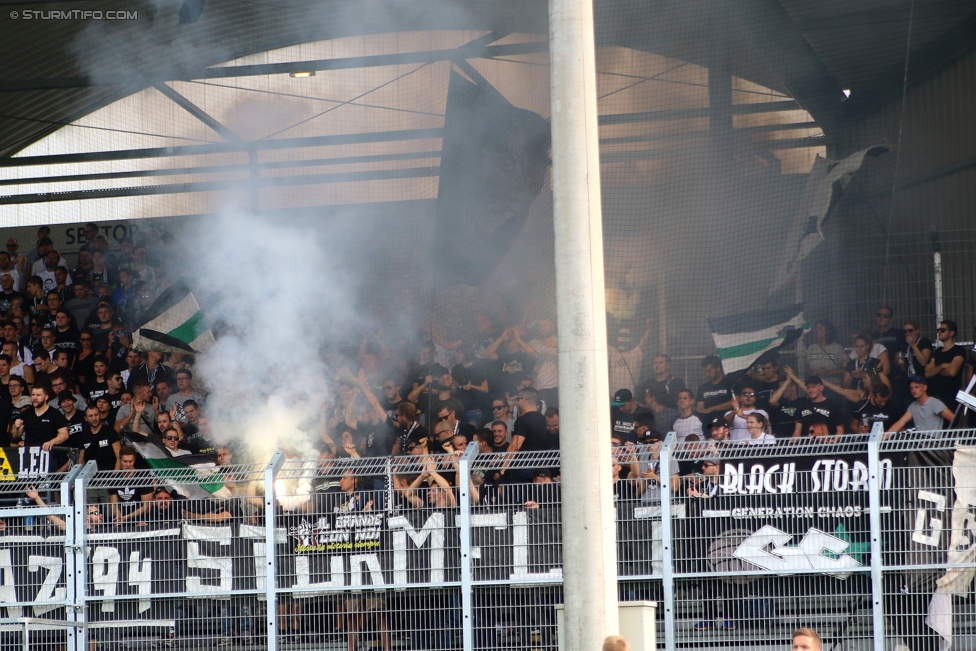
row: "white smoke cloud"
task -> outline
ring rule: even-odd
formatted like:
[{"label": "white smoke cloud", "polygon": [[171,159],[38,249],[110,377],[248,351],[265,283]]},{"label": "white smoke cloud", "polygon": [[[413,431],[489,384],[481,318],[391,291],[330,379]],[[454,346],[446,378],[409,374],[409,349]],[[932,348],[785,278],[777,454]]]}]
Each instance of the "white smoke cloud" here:
[{"label": "white smoke cloud", "polygon": [[307,451],[318,436],[318,427],[323,401],[332,394],[331,380],[335,370],[327,365],[322,349],[338,339],[341,327],[365,321],[353,308],[355,291],[351,275],[335,251],[328,251],[307,228],[287,221],[275,221],[243,211],[228,210],[215,220],[205,220],[189,248],[189,275],[210,322],[229,326],[218,334],[217,344],[198,360],[197,372],[210,391],[205,408],[216,440],[235,440],[249,449],[256,459],[267,459],[273,450],[287,444]]}]

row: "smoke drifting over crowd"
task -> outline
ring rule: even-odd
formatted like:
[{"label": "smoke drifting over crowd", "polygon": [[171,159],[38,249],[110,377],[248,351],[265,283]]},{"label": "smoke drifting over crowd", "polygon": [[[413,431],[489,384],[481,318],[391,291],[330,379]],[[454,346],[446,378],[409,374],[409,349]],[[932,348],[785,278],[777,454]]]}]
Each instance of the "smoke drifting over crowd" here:
[{"label": "smoke drifting over crowd", "polygon": [[191,281],[217,333],[217,345],[200,357],[197,368],[210,391],[206,408],[216,440],[235,440],[251,450],[256,459],[268,458],[273,450],[286,444],[307,452],[317,434],[323,402],[332,394],[331,379],[336,369],[329,367],[323,357],[324,347],[338,339],[340,326],[363,321],[355,312],[352,273],[341,265],[336,251],[329,251],[302,227],[270,220],[241,211],[226,210],[215,223],[206,223],[207,232],[228,233],[223,237],[198,237],[193,255],[188,256]]}]

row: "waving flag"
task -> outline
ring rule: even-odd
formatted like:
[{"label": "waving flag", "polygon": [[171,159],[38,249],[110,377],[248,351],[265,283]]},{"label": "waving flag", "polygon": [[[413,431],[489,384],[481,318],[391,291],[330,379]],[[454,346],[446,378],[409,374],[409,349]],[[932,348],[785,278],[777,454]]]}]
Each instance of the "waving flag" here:
[{"label": "waving flag", "polygon": [[875,146],[855,153],[840,161],[832,161],[818,156],[809,175],[798,209],[794,216],[794,222],[784,250],[784,257],[769,293],[773,293],[792,278],[801,263],[817,245],[824,241],[822,227],[837,205],[853,175],[861,166],[866,156],[877,157],[889,150],[885,147]]},{"label": "waving flag", "polygon": [[206,324],[203,314],[195,298],[184,283],[180,282],[170,287],[157,298],[149,309],[148,318],[141,324],[133,328],[133,349],[143,352],[151,350],[165,352],[203,353],[215,343],[212,332]]},{"label": "waving flag", "polygon": [[724,372],[728,374],[749,368],[762,355],[795,341],[810,327],[802,313],[802,303],[778,309],[757,311],[724,317],[708,319]]},{"label": "waving flag", "polygon": [[157,477],[168,487],[176,491],[188,499],[198,500],[203,499],[226,499],[231,497],[230,491],[224,484],[220,469],[215,463],[213,455],[192,454],[173,457],[169,450],[155,439],[139,433],[126,431],[125,436],[129,442],[146,461]]}]

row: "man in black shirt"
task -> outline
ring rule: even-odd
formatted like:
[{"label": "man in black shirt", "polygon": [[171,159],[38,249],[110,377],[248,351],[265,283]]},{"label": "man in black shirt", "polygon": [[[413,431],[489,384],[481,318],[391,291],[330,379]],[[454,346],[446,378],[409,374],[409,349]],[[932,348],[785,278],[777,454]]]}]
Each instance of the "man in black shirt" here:
[{"label": "man in black shirt", "polygon": [[[114,522],[119,523],[131,520],[136,521],[151,510],[154,490],[152,486],[148,485],[150,480],[133,480],[136,460],[136,452],[134,448],[124,447],[119,449],[118,456],[121,470],[125,471],[124,479],[114,488],[109,491],[109,499]],[[107,430],[111,428],[102,427]]]},{"label": "man in black shirt", "polygon": [[769,399],[768,413],[774,436],[778,438],[793,438],[796,424],[800,416],[800,411],[805,399],[800,397],[798,389],[803,383],[797,378],[790,367],[786,366],[784,370],[787,377]]},{"label": "man in black shirt", "polygon": [[[538,393],[533,387],[527,387],[519,391],[517,399],[519,415],[515,422],[512,433],[512,439],[507,450],[509,453],[522,451],[526,452],[546,450],[548,446],[548,436],[545,416],[538,411],[539,404]],[[516,470],[506,470],[508,463],[502,471],[510,483],[528,483],[532,478],[533,470],[526,469]]]},{"label": "man in black shirt", "polygon": [[696,398],[696,411],[704,424],[711,420],[713,411],[718,415],[723,415],[732,408],[732,400],[733,396],[731,387],[725,375],[720,358],[714,355],[709,355],[702,360],[701,364],[706,381],[699,386]]},{"label": "man in black shirt", "polygon": [[842,408],[824,395],[824,384],[819,376],[809,376],[805,382],[807,397],[800,408],[799,421],[795,424],[793,438],[800,438],[806,430],[806,426],[813,422],[822,422],[826,424],[830,432],[843,435],[844,429]]},{"label": "man in black shirt", "polygon": [[769,412],[769,399],[779,388],[785,378],[779,372],[779,365],[778,358],[774,355],[771,357],[760,362],[760,375],[750,372],[749,375],[753,382],[756,393],[756,408],[762,410]]},{"label": "man in black shirt", "polygon": [[634,432],[634,419],[638,414],[647,413],[647,409],[638,406],[630,389],[620,389],[615,394],[611,403],[611,414],[612,432],[621,436],[627,441],[637,443],[637,438]]},{"label": "man in black shirt", "polygon": [[82,445],[82,434],[85,422],[84,413],[75,408],[76,402],[75,397],[69,390],[64,390],[58,396],[58,408],[64,415],[68,423],[69,437],[67,445],[76,449],[81,449]]},{"label": "man in black shirt", "polygon": [[30,396],[32,408],[23,409],[14,422],[12,432],[16,441],[22,439],[26,448],[39,447],[46,451],[50,451],[54,446],[62,444],[68,440],[68,423],[63,414],[48,405],[49,395],[47,387],[36,385],[30,390]]},{"label": "man in black shirt", "polygon": [[894,357],[897,351],[904,351],[906,344],[906,338],[903,330],[892,327],[893,321],[893,310],[887,306],[882,306],[877,311],[876,316],[877,330],[871,333],[872,342],[883,345],[889,352],[890,363],[894,364],[895,360]]},{"label": "man in black shirt", "polygon": [[506,422],[498,420],[491,423],[490,428],[492,435],[491,451],[494,453],[507,452],[509,444],[508,428]]},{"label": "man in black shirt", "polygon": [[938,331],[938,338],[943,347],[934,351],[931,359],[925,369],[924,375],[928,380],[928,391],[930,396],[935,397],[942,401],[950,411],[954,411],[956,406],[955,396],[961,387],[963,366],[966,358],[966,353],[961,346],[955,345],[954,341],[958,327],[954,321],[948,320],[941,322]]},{"label": "man in black shirt", "polygon": [[121,468],[119,457],[121,446],[118,434],[102,422],[98,409],[94,406],[89,406],[85,412],[85,426],[82,433],[82,448],[78,462],[83,464],[88,461],[96,461],[98,470],[117,470]]},{"label": "man in black shirt", "polygon": [[495,382],[492,386],[492,390],[496,393],[514,394],[519,381],[523,376],[532,374],[534,369],[534,360],[539,354],[521,339],[521,331],[517,326],[508,329],[485,350],[484,359],[495,362]]},{"label": "man in black shirt", "polygon": [[881,422],[884,431],[888,431],[895,422],[905,413],[905,409],[892,404],[890,400],[891,392],[887,386],[882,383],[878,383],[864,400],[857,404],[854,409],[851,421],[851,432],[868,433],[875,422]]},{"label": "man in black shirt", "polygon": [[645,394],[660,388],[663,396],[659,403],[665,407],[675,409],[677,402],[678,393],[687,387],[681,378],[671,374],[670,357],[664,353],[653,356],[652,364],[653,378],[644,385]]}]

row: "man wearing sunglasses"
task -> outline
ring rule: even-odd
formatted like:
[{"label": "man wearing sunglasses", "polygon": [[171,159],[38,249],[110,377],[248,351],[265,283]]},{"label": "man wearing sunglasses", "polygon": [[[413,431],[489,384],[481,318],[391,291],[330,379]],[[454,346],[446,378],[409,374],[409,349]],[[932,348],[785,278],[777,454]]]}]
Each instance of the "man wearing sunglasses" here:
[{"label": "man wearing sunglasses", "polygon": [[730,437],[732,441],[744,441],[751,438],[747,426],[747,415],[754,413],[759,413],[769,419],[769,414],[764,410],[755,408],[757,391],[752,383],[746,383],[739,388],[738,394],[733,397],[732,404],[733,408],[723,416],[730,429]]},{"label": "man wearing sunglasses", "polygon": [[961,387],[963,365],[966,358],[965,352],[961,346],[955,345],[954,340],[958,330],[957,324],[949,319],[941,322],[937,331],[938,339],[942,344],[942,348],[935,350],[925,369],[924,375],[928,381],[928,392],[930,396],[937,398],[951,411],[955,410],[956,404],[955,395]]}]

